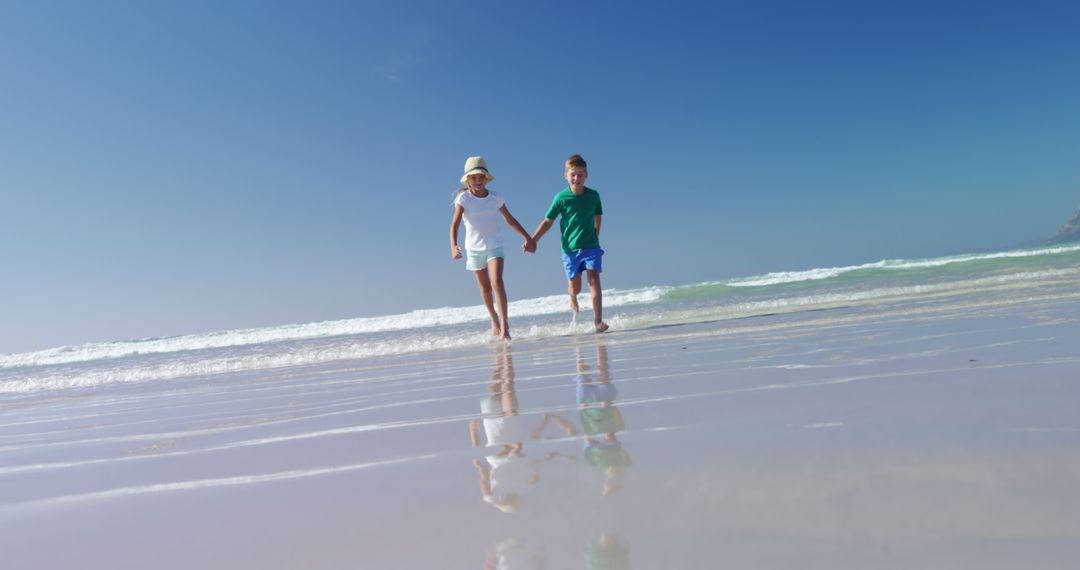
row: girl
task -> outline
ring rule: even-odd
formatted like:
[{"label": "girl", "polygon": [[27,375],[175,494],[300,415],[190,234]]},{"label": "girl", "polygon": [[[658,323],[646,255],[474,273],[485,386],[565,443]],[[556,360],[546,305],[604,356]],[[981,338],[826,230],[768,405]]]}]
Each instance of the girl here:
[{"label": "girl", "polygon": [[[464,217],[466,240],[466,269],[474,272],[485,305],[491,318],[493,335],[503,339],[510,339],[507,311],[507,300],[502,276],[504,263],[503,241],[498,221],[500,214],[511,228],[524,237],[523,251],[534,252],[537,246],[531,236],[509,212],[503,200],[497,193],[486,188],[486,184],[493,180],[483,157],[476,156],[467,158],[461,183],[468,186],[457,191],[450,229],[450,247],[453,260],[463,257],[457,239],[460,222]],[[498,313],[494,306],[498,302]]]}]

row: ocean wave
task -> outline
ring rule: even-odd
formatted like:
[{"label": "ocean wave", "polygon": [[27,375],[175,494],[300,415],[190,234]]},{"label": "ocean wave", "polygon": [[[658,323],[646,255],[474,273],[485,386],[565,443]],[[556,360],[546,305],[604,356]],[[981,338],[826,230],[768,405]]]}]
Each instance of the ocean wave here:
[{"label": "ocean wave", "polygon": [[[812,310],[883,301],[898,301],[923,298],[940,295],[962,295],[968,293],[992,291],[1002,287],[1018,287],[1064,279],[1073,279],[1080,275],[1080,268],[1021,272],[936,283],[881,287],[844,291],[826,291],[804,295],[771,297],[757,300],[736,301],[691,309],[670,311],[655,319],[654,324],[679,324]],[[639,322],[634,326],[648,326]]]},{"label": "ocean wave", "polygon": [[1080,251],[1080,244],[980,254],[967,254],[937,258],[914,260],[886,260],[858,265],[826,268],[817,268],[803,271],[783,272],[775,272],[760,276],[733,279],[723,284],[733,287],[759,287],[800,282],[825,280],[856,271],[873,270],[897,271],[938,268],[944,266],[971,262],[1058,255]]},{"label": "ocean wave", "polygon": [[[129,340],[71,346],[0,356],[0,369],[70,364],[145,355],[162,354],[327,338],[425,329],[433,327],[486,321],[489,317],[483,305],[466,307],[450,307],[418,310],[403,314],[258,328],[232,330],[172,337]],[[556,314],[567,311],[566,295],[556,295],[510,302],[509,307],[510,314],[516,317]],[[639,289],[605,291],[605,306],[611,307],[654,302],[660,299],[671,287],[648,287]]]},{"label": "ocean wave", "polygon": [[[354,360],[464,348],[477,348],[501,342],[485,331],[466,334],[414,331],[404,334],[359,340],[348,336],[315,342],[308,340],[248,347],[224,347],[212,350],[187,350],[170,353],[132,355],[126,358],[99,359],[92,361],[0,371],[0,393],[26,394],[40,391],[98,387],[102,386],[272,370]],[[560,321],[543,325],[524,325],[514,333],[517,339],[534,339],[586,333],[592,330],[591,323],[569,323]],[[635,325],[618,315],[609,321],[617,328],[630,328]]]},{"label": "ocean wave", "polygon": [[[203,351],[186,350],[168,354],[142,354],[128,358],[0,371],[0,393],[28,394],[41,391],[92,387],[269,370],[386,356],[484,346],[494,341],[487,332],[463,334],[459,331],[431,330],[397,333],[362,339],[346,336],[315,341],[303,339],[283,344],[273,343],[245,348],[228,347]],[[1001,287],[1018,288],[1054,280],[1072,282],[1080,273],[1080,267],[988,276],[941,283],[883,287],[841,292],[828,292],[753,300],[732,299],[707,306],[689,306],[679,303],[664,305],[633,305],[669,292],[671,288],[654,288],[638,290],[622,297],[623,311],[608,313],[608,320],[617,331],[630,331],[665,325],[694,323],[776,313],[787,313],[872,302],[924,298],[936,295],[960,295],[972,292],[985,292]],[[592,329],[586,322],[571,327],[564,320],[546,319],[519,322],[514,338],[524,340],[585,333]],[[560,312],[565,311],[565,297],[544,298],[544,304],[558,302]]]},{"label": "ocean wave", "polygon": [[57,367],[41,368],[39,373],[0,379],[0,393],[29,393],[44,390],[93,387],[114,384],[132,383],[284,368],[363,358],[460,347],[480,344],[487,341],[488,335],[471,335],[462,337],[422,338],[409,342],[387,343],[340,343],[327,346],[298,348],[279,351],[261,350],[254,353],[218,356],[192,354],[180,357],[156,357],[120,360],[110,365],[91,367]]}]

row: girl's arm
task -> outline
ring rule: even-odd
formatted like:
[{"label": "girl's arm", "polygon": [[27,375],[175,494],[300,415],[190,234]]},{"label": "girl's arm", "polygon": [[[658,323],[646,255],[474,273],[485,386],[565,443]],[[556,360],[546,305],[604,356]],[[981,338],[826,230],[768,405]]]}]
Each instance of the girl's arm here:
[{"label": "girl's arm", "polygon": [[480,485],[482,496],[487,497],[491,496],[490,469],[480,459],[474,459],[473,464],[476,468],[480,476]]},{"label": "girl's arm", "polygon": [[499,210],[507,224],[526,240],[522,250],[529,253],[536,250],[535,242],[530,235],[512,215],[504,204]]},{"label": "girl's arm", "polygon": [[457,242],[457,235],[458,237],[460,223],[463,215],[463,207],[460,205],[455,205],[455,209],[452,218],[450,229],[450,244],[451,254],[453,259],[460,259],[462,256],[461,250]]},{"label": "girl's arm", "polygon": [[478,447],[480,442],[479,441],[479,420],[474,419],[470,421],[469,428],[470,435],[470,439],[472,447]]}]

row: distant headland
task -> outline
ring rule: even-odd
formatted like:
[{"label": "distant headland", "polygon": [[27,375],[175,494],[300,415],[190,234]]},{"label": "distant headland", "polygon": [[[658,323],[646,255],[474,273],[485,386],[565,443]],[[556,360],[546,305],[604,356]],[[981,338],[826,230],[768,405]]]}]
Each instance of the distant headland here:
[{"label": "distant headland", "polygon": [[1080,241],[1080,209],[1078,209],[1071,219],[1059,229],[1057,233],[1051,238],[1050,243],[1060,243]]}]

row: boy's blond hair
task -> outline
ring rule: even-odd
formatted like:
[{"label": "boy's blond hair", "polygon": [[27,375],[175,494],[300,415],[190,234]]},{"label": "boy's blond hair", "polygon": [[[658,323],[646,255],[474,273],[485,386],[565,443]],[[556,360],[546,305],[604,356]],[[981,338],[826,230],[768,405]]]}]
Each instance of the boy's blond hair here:
[{"label": "boy's blond hair", "polygon": [[572,168],[578,167],[587,170],[587,164],[583,157],[578,154],[574,154],[566,160],[565,165],[565,171],[568,171]]}]

